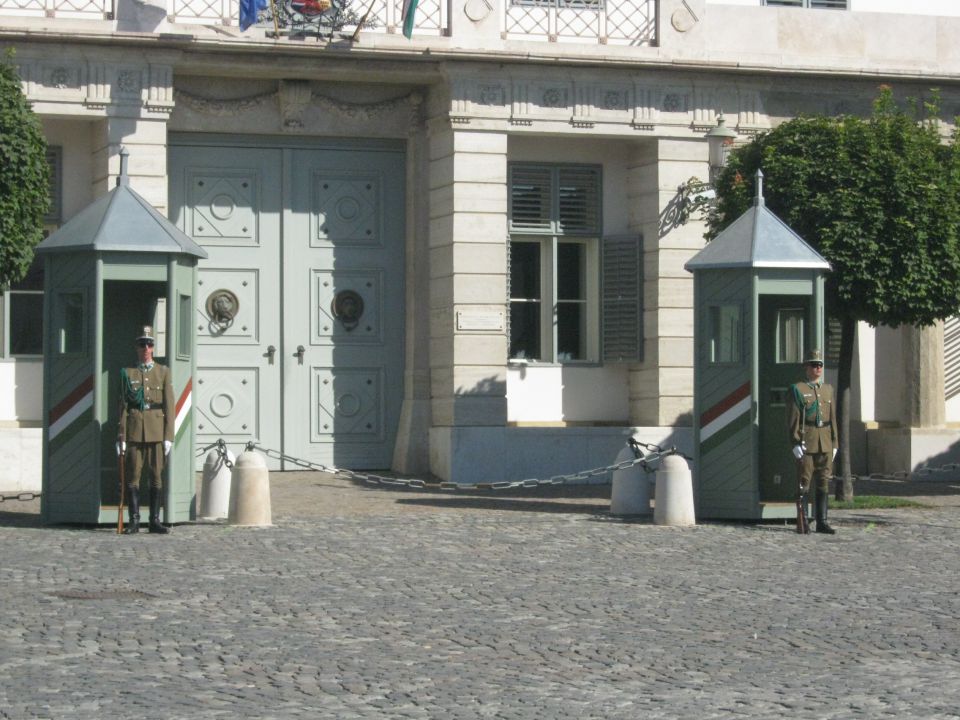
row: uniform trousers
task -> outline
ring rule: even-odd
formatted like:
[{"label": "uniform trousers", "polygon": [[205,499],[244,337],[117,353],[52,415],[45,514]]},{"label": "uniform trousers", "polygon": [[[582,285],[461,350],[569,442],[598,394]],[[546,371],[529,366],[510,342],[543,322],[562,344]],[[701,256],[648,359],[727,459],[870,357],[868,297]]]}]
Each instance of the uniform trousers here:
[{"label": "uniform trousers", "polygon": [[125,469],[127,485],[130,490],[138,489],[144,468],[146,468],[151,476],[150,481],[150,488],[162,489],[162,476],[165,458],[162,442],[148,443],[128,442],[125,457]]},{"label": "uniform trousers", "polygon": [[832,453],[804,453],[802,457],[798,462],[799,481],[805,495],[810,492],[812,481],[816,481],[816,489],[822,492],[829,492],[829,481],[832,475]]}]

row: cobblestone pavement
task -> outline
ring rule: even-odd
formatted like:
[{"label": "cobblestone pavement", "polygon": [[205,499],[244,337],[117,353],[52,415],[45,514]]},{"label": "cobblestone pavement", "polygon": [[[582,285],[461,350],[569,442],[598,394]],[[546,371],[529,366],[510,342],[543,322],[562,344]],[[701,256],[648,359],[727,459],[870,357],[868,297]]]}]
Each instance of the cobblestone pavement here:
[{"label": "cobblestone pavement", "polygon": [[612,519],[598,490],[521,497],[395,492],[360,487],[317,473],[274,474],[272,528],[244,529],[217,524],[178,525],[169,536],[117,536],[108,529],[41,527],[29,502],[0,505],[0,718],[960,718],[960,517],[954,493],[940,492],[940,508],[834,512],[839,535],[797,537],[788,525],[706,523],[687,530]]}]

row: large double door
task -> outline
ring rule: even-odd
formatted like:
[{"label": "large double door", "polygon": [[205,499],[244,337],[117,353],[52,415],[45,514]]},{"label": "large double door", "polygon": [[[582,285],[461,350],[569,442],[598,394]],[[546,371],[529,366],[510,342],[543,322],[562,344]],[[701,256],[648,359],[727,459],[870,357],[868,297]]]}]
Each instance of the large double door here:
[{"label": "large double door", "polygon": [[202,447],[220,438],[235,446],[251,439],[295,457],[344,467],[383,468],[390,465],[402,398],[404,273],[404,154],[394,144],[248,145],[238,141],[211,142],[207,136],[175,136],[171,141],[169,165],[171,219],[209,252],[209,258],[200,263],[196,324],[198,368],[195,386],[198,442]]}]

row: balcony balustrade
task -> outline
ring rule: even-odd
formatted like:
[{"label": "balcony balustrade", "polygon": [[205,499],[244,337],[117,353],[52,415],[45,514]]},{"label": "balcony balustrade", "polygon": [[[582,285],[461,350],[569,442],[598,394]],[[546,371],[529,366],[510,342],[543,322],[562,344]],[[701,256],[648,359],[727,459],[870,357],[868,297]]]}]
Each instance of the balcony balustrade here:
[{"label": "balcony balustrade", "polygon": [[504,38],[566,43],[587,43],[647,46],[656,44],[656,0],[507,0],[503,31]]},{"label": "balcony balustrade", "polygon": [[94,19],[113,19],[114,0],[0,0],[0,15],[30,17],[69,18]]}]

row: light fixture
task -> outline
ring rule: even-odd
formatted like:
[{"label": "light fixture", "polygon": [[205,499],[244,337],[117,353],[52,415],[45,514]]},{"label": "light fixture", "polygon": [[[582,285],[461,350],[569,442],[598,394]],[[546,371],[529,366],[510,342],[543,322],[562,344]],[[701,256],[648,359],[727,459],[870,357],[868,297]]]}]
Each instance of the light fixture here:
[{"label": "light fixture", "polygon": [[725,120],[721,110],[717,117],[717,125],[709,130],[705,136],[708,142],[709,154],[710,182],[712,183],[716,175],[725,166],[728,154],[738,134],[725,126]]}]

